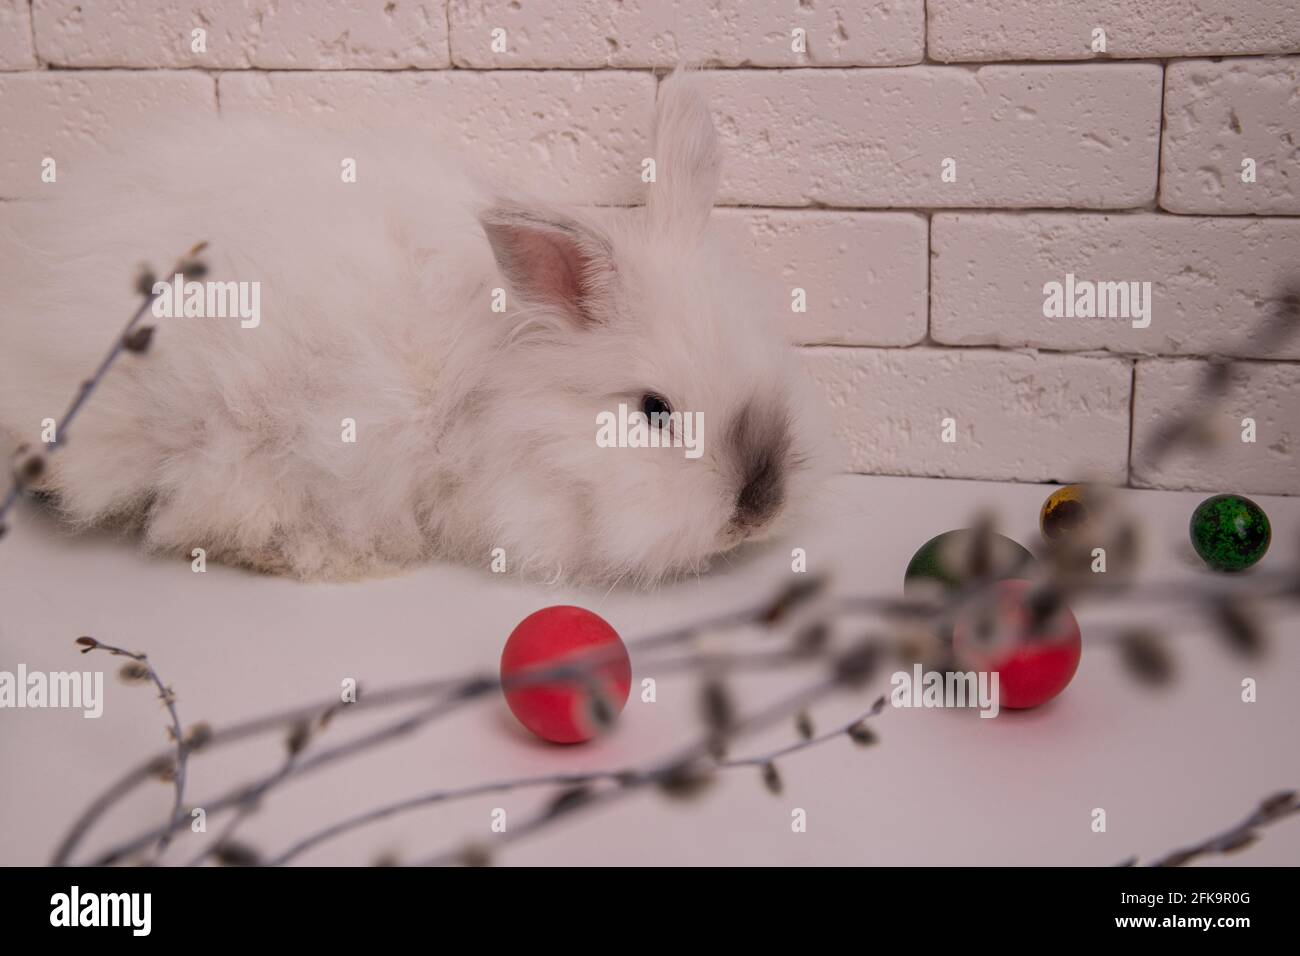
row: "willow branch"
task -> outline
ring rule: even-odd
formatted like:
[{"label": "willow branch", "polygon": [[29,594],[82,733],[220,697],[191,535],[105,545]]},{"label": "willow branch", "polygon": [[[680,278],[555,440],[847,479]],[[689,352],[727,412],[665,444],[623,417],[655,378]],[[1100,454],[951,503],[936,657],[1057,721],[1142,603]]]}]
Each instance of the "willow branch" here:
[{"label": "willow branch", "polygon": [[[146,270],[137,278],[136,289],[142,298],[140,303],[110,347],[90,378],[82,382],[61,418],[56,422],[54,439],[45,444],[47,456],[58,449],[67,440],[67,431],[90,397],[98,388],[123,351],[141,353],[147,350],[152,336],[153,327],[139,327],[140,322],[150,309],[158,295],[153,291],[154,275]],[[0,504],[0,539],[6,531],[5,517],[20,496],[25,485],[43,473],[46,461],[39,455],[31,455],[14,472],[12,484]],[[207,247],[206,241],[197,244],[174,267],[175,272],[191,277],[200,277],[206,273],[206,265],[197,258]]]},{"label": "willow branch", "polygon": [[167,848],[172,834],[179,824],[182,814],[188,759],[190,748],[186,741],[177,706],[174,692],[165,684],[145,654],[131,651],[99,641],[92,637],[80,637],[76,643],[81,645],[83,654],[98,650],[102,650],[112,655],[126,657],[138,663],[155,687],[170,716],[169,734],[175,742],[172,773],[174,794],[173,805],[168,824],[161,828],[157,838],[156,855],[160,856]]},{"label": "willow branch", "polygon": [[[509,792],[545,787],[571,787],[602,782],[618,782],[637,775],[637,771],[625,769],[609,769],[576,773],[541,775],[494,781],[460,788],[443,788],[377,807],[369,811],[346,818],[302,838],[267,863],[272,866],[285,865],[310,849],[344,834],[373,823],[431,805],[501,792]],[[722,770],[756,766],[768,767],[778,758],[815,747],[859,729],[865,720],[880,713],[884,704],[883,696],[870,709],[832,731],[795,742],[772,751],[744,758],[715,761],[713,767]]]},{"label": "willow branch", "polygon": [[[577,791],[562,795],[549,806],[517,826],[498,835],[494,841],[498,845],[518,842],[578,813],[614,803],[651,786],[658,786],[670,793],[689,795],[704,787],[719,761],[709,758],[722,743],[757,732],[791,716],[844,685],[838,678],[829,678],[807,685],[748,717],[737,720],[724,730],[714,729],[647,769],[621,775],[618,787],[595,792]],[[440,852],[416,865],[439,866],[463,862],[483,852],[480,846]]]},{"label": "willow branch", "polygon": [[[529,685],[585,681],[592,671],[607,663],[610,658],[604,651],[573,659],[561,665],[524,672],[514,676],[503,686],[498,680],[483,675],[469,677],[452,683],[437,682],[439,697],[432,705],[359,737],[312,754],[251,783],[242,785],[201,804],[209,816],[241,806],[251,792],[260,799],[288,780],[387,743],[406,737],[430,723],[488,694]],[[735,666],[741,669],[772,669],[787,665],[796,658],[794,654],[783,654],[678,656],[652,665],[663,671],[698,669],[705,660],[712,666]],[[118,861],[139,850],[160,835],[161,829],[156,828],[144,831],[116,844],[96,856],[89,865],[107,865]],[[65,839],[55,862],[64,863],[89,826],[76,828],[76,840]],[[214,731],[203,749],[208,750],[219,740],[229,743],[232,735],[228,730],[224,736]],[[114,802],[130,789],[116,785],[107,792]],[[258,730],[276,729],[281,724],[265,720],[256,721]],[[339,708],[338,713],[351,713],[367,696],[363,695],[356,703]],[[653,645],[663,645],[662,635],[655,635],[647,642]],[[170,824],[173,831],[183,825],[183,818]],[[103,803],[96,815],[102,814],[109,804]]]},{"label": "willow branch", "polygon": [[[1300,812],[1300,802],[1295,791],[1284,791],[1265,798],[1249,816],[1236,825],[1195,844],[1172,852],[1149,864],[1154,867],[1169,867],[1184,866],[1201,857],[1236,853],[1255,844],[1262,835],[1260,831]],[[1132,867],[1138,863],[1136,856],[1119,865]]]}]

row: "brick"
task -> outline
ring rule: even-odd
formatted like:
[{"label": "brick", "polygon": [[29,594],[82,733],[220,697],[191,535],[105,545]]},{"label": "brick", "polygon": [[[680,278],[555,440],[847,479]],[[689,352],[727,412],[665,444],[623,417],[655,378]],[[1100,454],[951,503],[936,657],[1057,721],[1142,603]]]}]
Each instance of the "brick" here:
[{"label": "brick", "polygon": [[643,196],[639,165],[648,152],[656,83],[651,75],[626,72],[374,72],[350,71],[327,73],[225,73],[219,79],[222,115],[306,116],[323,126],[349,130],[383,129],[422,123],[444,135],[454,150],[498,181],[545,182],[547,198],[613,204],[639,202]]},{"label": "brick", "polygon": [[35,68],[37,64],[33,49],[29,0],[0,0],[0,70],[14,70]]},{"label": "brick", "polygon": [[1006,59],[1088,59],[1096,56],[1091,47],[1094,28],[1105,30],[1107,57],[1165,57],[1194,55],[1292,52],[1300,47],[1300,8],[1290,0],[1235,0],[1207,3],[1202,0],[1158,0],[1151,2],[1121,0],[927,0],[929,57],[943,62]]},{"label": "brick", "polygon": [[[40,196],[92,167],[103,153],[108,135],[114,131],[156,129],[188,116],[217,112],[213,78],[196,72],[151,71],[143,72],[43,71],[27,73],[0,74],[0,128],[6,132],[0,140],[0,198],[30,198]],[[55,185],[41,182],[42,163],[45,156],[55,159],[58,179]]]},{"label": "brick", "polygon": [[[1093,480],[1122,481],[1126,476],[1131,382],[1130,362],[1119,359],[977,350],[907,349],[847,349],[826,347],[803,350],[807,369],[829,398],[832,429],[842,444],[847,468],[854,472],[1013,480],[1022,482]],[[940,439],[943,418],[955,418],[957,441],[949,444]]]},{"label": "brick", "polygon": [[[1300,256],[1300,219],[1191,218],[1157,214],[963,213],[936,214],[932,223],[932,275],[931,336],[941,344],[1066,349],[1101,349],[1128,353],[1300,358],[1300,335],[1281,345],[1261,334],[1284,282],[1292,279]],[[1044,318],[1044,283],[1066,283],[1067,272],[1090,282],[1151,282],[1151,320],[1148,328],[1136,328],[1125,319]]]},{"label": "brick", "polygon": [[[248,0],[242,3],[213,4],[199,0],[176,0],[160,5],[154,0],[37,0],[35,11],[39,54],[50,64],[84,67],[175,67],[301,69],[387,69],[448,67],[450,62],[444,0],[355,0],[346,4],[329,4],[326,11],[308,0]],[[192,51],[192,30],[206,29],[206,52]]]},{"label": "brick", "polygon": [[[787,71],[725,71],[711,78],[715,121],[731,149],[722,184],[722,199],[732,203],[770,205],[895,206],[1128,207],[1150,203],[1155,193],[1162,69],[1149,63],[1064,66],[911,67],[907,69]],[[941,163],[946,157],[956,160],[956,182],[941,182]]]},{"label": "brick", "polygon": [[[631,0],[615,4],[605,0],[580,0],[520,3],[515,0],[450,0],[451,43],[455,65],[478,68],[509,67],[666,67],[681,63],[733,66],[824,66],[897,65],[921,62],[924,50],[924,0],[878,0],[865,4],[844,0],[796,5],[785,0],[747,0],[743,3],[706,4],[693,0]],[[792,51],[792,30],[804,29],[806,54]],[[507,49],[499,53],[492,51],[493,29],[504,29]]]},{"label": "brick", "polygon": [[[747,253],[750,269],[772,280],[777,299],[772,307],[788,318],[792,339],[802,344],[904,346],[921,342],[926,332],[928,273],[928,229],[925,217],[911,213],[876,213],[781,210],[750,211],[724,209],[715,214],[716,227]],[[807,312],[797,314],[791,310],[791,292],[797,286],[805,291]]]},{"label": "brick", "polygon": [[[1300,58],[1234,60],[1219,62],[1199,60],[1171,64],[1166,77],[1165,130],[1162,148],[1160,206],[1178,213],[1211,213],[1300,214],[1300,119],[1297,71]],[[1256,182],[1242,182],[1242,162],[1246,157],[1255,160]]]},{"label": "brick", "polygon": [[[1204,405],[1203,376],[1207,363],[1191,360],[1143,360],[1137,364],[1134,412],[1134,448],[1132,484],[1143,487],[1265,494],[1300,494],[1300,468],[1296,464],[1300,451],[1300,364],[1237,362],[1231,368],[1228,390],[1219,401]],[[1216,440],[1209,447],[1181,446],[1157,461],[1147,443],[1161,424],[1200,406],[1207,408],[1207,433]],[[1256,420],[1256,442],[1242,442],[1242,419],[1248,417]]]}]

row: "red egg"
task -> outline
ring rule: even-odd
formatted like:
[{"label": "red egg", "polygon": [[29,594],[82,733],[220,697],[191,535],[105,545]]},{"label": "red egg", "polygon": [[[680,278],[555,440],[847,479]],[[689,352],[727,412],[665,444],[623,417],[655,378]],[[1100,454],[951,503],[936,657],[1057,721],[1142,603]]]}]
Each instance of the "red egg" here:
[{"label": "red egg", "polygon": [[1030,613],[1025,600],[1033,584],[1023,580],[1005,580],[995,586],[994,629],[990,640],[982,642],[976,634],[977,611],[969,610],[958,615],[954,625],[953,649],[958,669],[999,673],[999,705],[1013,710],[1036,707],[1060,694],[1074,677],[1081,655],[1081,635],[1077,621],[1068,608],[1062,607],[1048,623],[1048,631],[1032,640],[1028,640]]},{"label": "red egg", "polygon": [[631,664],[626,648],[616,631],[598,615],[576,606],[553,606],[534,612],[518,624],[507,640],[501,658],[500,672],[507,703],[514,716],[537,737],[556,743],[578,743],[592,738],[600,730],[592,716],[591,695],[579,680],[561,680],[531,684],[527,677],[574,660],[592,660],[590,677],[614,717],[623,710],[631,689]]}]

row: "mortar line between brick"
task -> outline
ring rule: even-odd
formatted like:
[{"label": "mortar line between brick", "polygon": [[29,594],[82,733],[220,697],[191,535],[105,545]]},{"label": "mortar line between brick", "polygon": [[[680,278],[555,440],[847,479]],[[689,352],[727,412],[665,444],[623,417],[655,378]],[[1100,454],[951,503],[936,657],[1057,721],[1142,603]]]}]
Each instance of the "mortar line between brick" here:
[{"label": "mortar line between brick", "polygon": [[[1001,66],[1017,67],[1034,66],[1065,68],[1103,64],[1118,65],[1151,65],[1163,67],[1168,63],[1195,60],[1261,60],[1296,59],[1294,51],[1277,53],[1224,54],[1204,53],[1167,57],[1149,56],[1137,58],[1100,57],[1084,59],[1031,60],[1004,59],[983,61],[937,61],[926,58],[910,63],[867,65],[781,65],[765,66],[749,64],[729,66],[706,64],[704,68],[711,72],[743,72],[762,73],[778,71],[797,72],[862,72],[911,69],[920,65],[974,71],[984,67]],[[676,64],[623,66],[535,65],[475,67],[458,67],[454,65],[450,67],[348,67],[340,68],[262,67],[219,67],[224,70],[247,72],[345,73],[358,72],[387,73],[437,73],[455,70],[480,73],[551,72],[622,72],[655,73],[672,70]],[[155,66],[118,66],[55,64],[45,64],[49,69],[67,71],[152,71],[160,69],[214,69],[210,66],[163,67]]]},{"label": "mortar line between brick", "polygon": [[922,0],[922,63],[929,64],[933,62],[930,57],[929,43],[930,23],[928,0]]},{"label": "mortar line between brick", "polygon": [[[1170,219],[1203,219],[1215,221],[1232,220],[1259,222],[1276,219],[1291,220],[1300,218],[1300,213],[1272,213],[1262,214],[1240,213],[1217,214],[1213,213],[1176,213],[1168,210],[1143,207],[1097,208],[1081,207],[1028,207],[982,206],[960,207],[915,205],[911,206],[831,206],[822,204],[798,205],[719,203],[715,208],[728,210],[764,212],[841,213],[909,213],[925,216],[944,214],[959,214],[971,216],[990,215],[1033,215],[1056,214],[1064,216],[1153,216]],[[635,208],[635,204],[597,204],[605,208]]]},{"label": "mortar line between brick", "polygon": [[1166,114],[1165,110],[1168,88],[1168,79],[1169,73],[1168,66],[1170,61],[1166,59],[1162,66],[1162,74],[1161,91],[1157,137],[1155,204],[1159,209],[1163,184],[1163,149],[1166,127]]},{"label": "mortar line between brick", "polygon": [[452,34],[450,12],[451,2],[444,2],[443,6],[444,12],[444,20],[446,31],[448,59],[449,59],[449,69],[453,70],[458,69],[452,43]]},{"label": "mortar line between brick", "polygon": [[[720,202],[715,204],[715,209],[739,213],[756,213],[908,215],[928,219],[943,214],[957,214],[976,217],[1049,215],[1068,216],[1147,216],[1171,220],[1175,219],[1261,223],[1300,220],[1300,213],[1214,213],[1210,212],[1182,213],[1159,208],[1139,207],[1077,207],[942,206],[911,205],[889,206],[853,205],[748,203]],[[615,210],[641,208],[644,203],[595,202],[577,204],[588,208]],[[206,71],[215,78],[255,71],[221,71]],[[0,196],[0,199],[23,200],[24,196]],[[11,71],[0,75],[18,75]]]},{"label": "mortar line between brick", "polygon": [[1280,366],[1300,368],[1300,359],[1282,359],[1232,356],[1222,353],[1172,354],[1166,353],[1156,354],[1113,352],[1079,349],[1075,350],[1044,347],[998,345],[985,343],[966,345],[929,341],[920,341],[907,345],[885,345],[805,342],[794,345],[800,350],[869,351],[882,351],[901,352],[918,351],[982,353],[993,355],[1009,355],[1071,357],[1080,359],[1138,363],[1143,362],[1205,362],[1227,361],[1234,365],[1256,365],[1269,368]]},{"label": "mortar line between brick", "polygon": [[926,248],[927,284],[925,302],[926,310],[925,337],[927,341],[933,341],[932,326],[934,278],[933,231],[933,213],[926,213]]},{"label": "mortar line between brick", "polygon": [[[1028,480],[957,474],[941,475],[911,472],[880,471],[876,472],[841,470],[833,473],[834,477],[868,478],[887,477],[937,481],[974,481],[1001,484],[1057,486],[1063,483],[1052,479]],[[1125,486],[1129,490],[1164,492],[1205,493],[1215,486],[1191,487],[1186,485],[1164,484],[1144,484]],[[1272,497],[1297,498],[1297,492],[1282,491],[1262,493]]]},{"label": "mortar line between brick", "polygon": [[1126,487],[1133,487],[1133,453],[1135,441],[1136,425],[1135,413],[1136,409],[1136,377],[1138,361],[1134,358],[1131,362],[1128,447],[1126,471]]},{"label": "mortar line between brick", "polygon": [[[498,67],[486,68],[464,67],[377,67],[373,66],[304,68],[296,67],[185,65],[125,66],[52,64],[45,64],[51,72],[102,72],[145,73],[166,71],[175,72],[210,72],[214,70],[238,74],[289,73],[305,75],[356,74],[411,74],[432,75],[454,73],[493,75],[513,73],[618,73],[644,75],[656,75],[672,67],[586,67],[574,66],[552,67]],[[743,68],[724,68],[728,72],[738,72]],[[11,73],[36,71],[4,71]]]},{"label": "mortar line between brick", "polygon": [[31,43],[33,58],[37,64],[38,68],[48,69],[48,65],[42,61],[37,48],[35,25],[36,20],[34,6],[35,0],[28,0],[29,14],[29,38]]}]

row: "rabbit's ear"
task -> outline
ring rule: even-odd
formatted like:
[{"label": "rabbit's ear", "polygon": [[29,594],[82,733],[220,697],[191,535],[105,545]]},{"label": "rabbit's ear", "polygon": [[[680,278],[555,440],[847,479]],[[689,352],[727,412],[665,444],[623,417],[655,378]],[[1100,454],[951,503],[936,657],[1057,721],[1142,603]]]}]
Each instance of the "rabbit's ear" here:
[{"label": "rabbit's ear", "polygon": [[658,95],[654,138],[655,178],[648,188],[647,211],[652,230],[659,234],[680,239],[696,239],[703,230],[713,205],[719,177],[720,151],[714,126],[700,76],[679,70],[662,82]]},{"label": "rabbit's ear", "polygon": [[523,301],[552,306],[566,313],[578,325],[589,325],[598,321],[597,304],[613,271],[612,251],[608,239],[592,228],[557,212],[510,202],[499,202],[483,212],[479,218],[498,265],[514,293]]}]

